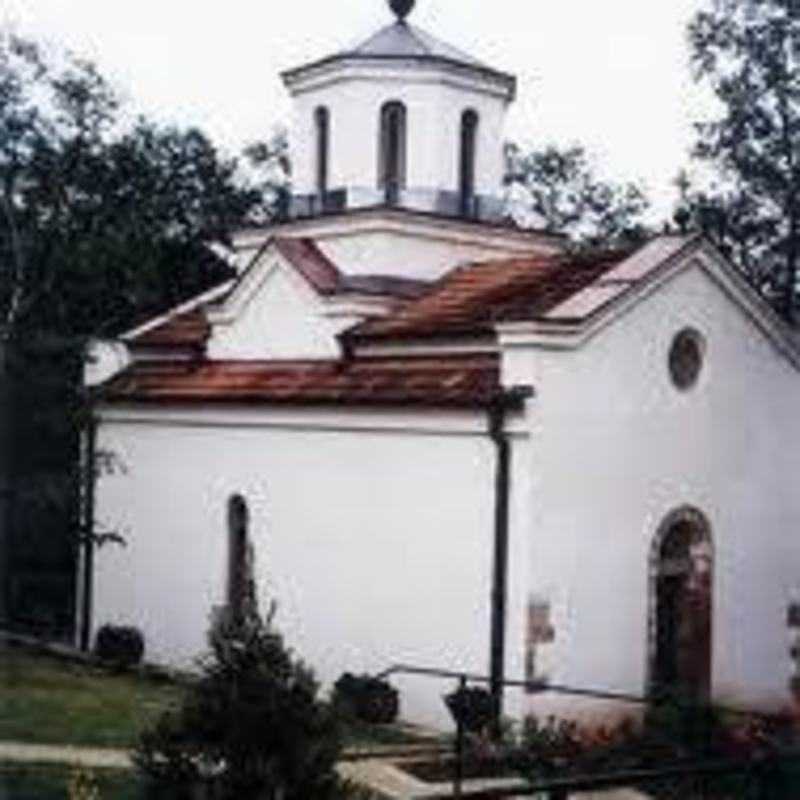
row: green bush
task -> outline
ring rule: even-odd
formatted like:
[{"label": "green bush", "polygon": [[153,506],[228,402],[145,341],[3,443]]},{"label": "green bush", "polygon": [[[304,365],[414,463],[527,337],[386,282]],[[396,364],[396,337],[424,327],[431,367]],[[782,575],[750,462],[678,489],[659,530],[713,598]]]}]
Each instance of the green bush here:
[{"label": "green bush", "polygon": [[445,697],[445,702],[456,724],[461,723],[468,732],[478,733],[487,728],[494,718],[495,706],[495,700],[489,691],[481,687],[466,687],[458,689]]},{"label": "green bush", "polygon": [[334,683],[333,702],[343,715],[372,724],[389,724],[395,721],[399,712],[399,694],[387,681],[367,675],[357,676],[350,673],[345,673]]},{"label": "green bush", "polygon": [[142,634],[136,627],[105,625],[98,630],[95,641],[95,655],[101,660],[123,668],[134,666],[141,662],[145,651],[144,639]]},{"label": "green bush", "polygon": [[333,769],[341,749],[340,725],[331,707],[317,699],[318,687],[310,670],[292,655],[270,623],[254,614],[242,623],[218,622],[210,636],[210,653],[202,663],[202,673],[198,681],[192,685],[182,706],[161,718],[156,726],[142,735],[135,757],[137,765],[160,786],[187,787],[206,781],[214,785],[215,797],[245,800],[249,798],[293,800],[340,798],[345,791]]}]

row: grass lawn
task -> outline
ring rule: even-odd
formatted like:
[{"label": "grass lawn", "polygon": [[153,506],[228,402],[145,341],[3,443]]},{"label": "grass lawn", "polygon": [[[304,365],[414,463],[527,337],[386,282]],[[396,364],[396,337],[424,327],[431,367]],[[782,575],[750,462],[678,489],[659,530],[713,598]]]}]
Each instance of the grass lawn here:
[{"label": "grass lawn", "polygon": [[[127,748],[134,744],[140,731],[155,720],[164,709],[180,701],[182,690],[178,686],[133,675],[115,675],[97,668],[13,649],[0,650],[0,740],[45,744],[62,744]],[[345,746],[364,748],[379,745],[420,744],[420,739],[407,731],[395,726],[374,726],[355,722],[346,731]]]},{"label": "grass lawn", "polygon": [[180,698],[181,690],[176,686],[131,675],[115,675],[86,665],[70,663],[40,655],[32,655],[12,649],[0,651],[0,739],[45,744],[69,744],[102,747],[129,747],[134,743],[139,731],[153,720],[168,706]]},{"label": "grass lawn", "polygon": [[[0,797],[9,798],[16,800],[63,800],[67,796],[70,783],[74,780],[75,770],[62,766],[0,763]],[[92,784],[98,792],[98,798],[118,800],[143,800],[152,796],[148,791],[143,781],[131,772],[106,770],[84,770],[83,775],[91,775]]]}]

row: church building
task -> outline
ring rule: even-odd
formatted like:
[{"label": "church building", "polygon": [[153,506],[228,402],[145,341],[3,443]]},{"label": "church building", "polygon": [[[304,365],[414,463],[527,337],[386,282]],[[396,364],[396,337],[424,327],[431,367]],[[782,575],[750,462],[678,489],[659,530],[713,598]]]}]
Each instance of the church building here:
[{"label": "church building", "polygon": [[[696,237],[658,236],[633,253],[575,257],[560,237],[515,227],[501,202],[504,116],[515,97],[516,79],[438,40],[409,22],[412,0],[391,0],[396,19],[358,46],[282,73],[293,105],[293,196],[281,223],[240,231],[235,242],[237,278],[127,334],[95,369],[97,442],[121,467],[98,478],[95,524],[123,535],[126,546],[105,545],[88,558],[92,631],[109,622],[141,628],[149,661],[187,667],[204,650],[212,616],[238,609],[251,579],[262,607],[275,600],[276,624],[327,687],[345,671],[376,674],[398,663],[490,676],[497,695],[504,678],[643,696],[660,685],[688,689],[740,708],[778,708],[791,702],[793,636],[800,617],[800,493],[795,489],[800,468],[800,349],[797,338],[710,245]],[[398,676],[403,718],[445,726],[443,696],[453,682]],[[588,712],[587,700],[510,688],[503,697],[505,714]]]}]

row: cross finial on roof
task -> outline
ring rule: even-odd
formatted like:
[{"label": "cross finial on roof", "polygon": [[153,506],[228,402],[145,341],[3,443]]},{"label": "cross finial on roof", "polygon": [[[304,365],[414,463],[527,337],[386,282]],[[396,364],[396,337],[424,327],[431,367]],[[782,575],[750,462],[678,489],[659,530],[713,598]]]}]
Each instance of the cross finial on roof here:
[{"label": "cross finial on roof", "polygon": [[404,22],[406,17],[410,14],[413,9],[415,4],[415,0],[389,0],[389,6],[400,22]]}]

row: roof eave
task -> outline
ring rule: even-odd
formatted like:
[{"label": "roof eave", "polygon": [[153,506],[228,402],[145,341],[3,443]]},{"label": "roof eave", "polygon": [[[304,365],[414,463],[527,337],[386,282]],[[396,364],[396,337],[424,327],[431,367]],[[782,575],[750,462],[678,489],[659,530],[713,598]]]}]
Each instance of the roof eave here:
[{"label": "roof eave", "polygon": [[514,75],[486,66],[461,61],[437,55],[421,54],[377,54],[365,55],[357,53],[347,52],[333,55],[281,72],[280,77],[287,88],[310,72],[332,65],[353,63],[357,64],[382,63],[396,63],[409,62],[449,67],[479,75],[504,84],[510,102],[516,98],[517,90],[517,79]]}]

